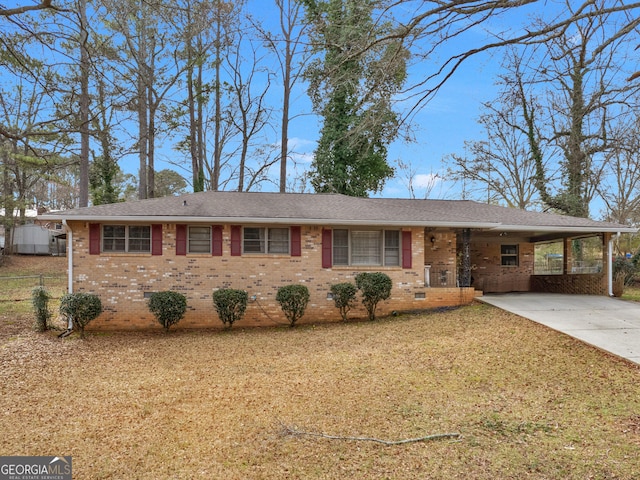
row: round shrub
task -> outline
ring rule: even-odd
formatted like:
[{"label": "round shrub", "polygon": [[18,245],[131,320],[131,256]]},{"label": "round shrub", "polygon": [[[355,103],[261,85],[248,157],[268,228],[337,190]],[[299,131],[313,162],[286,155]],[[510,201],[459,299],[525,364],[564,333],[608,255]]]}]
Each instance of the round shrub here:
[{"label": "round shrub", "polygon": [[184,316],[187,306],[186,296],[180,293],[172,291],[153,292],[149,298],[148,305],[149,310],[153,313],[156,319],[163,327],[166,333],[171,326],[178,323]]},{"label": "round shrub", "polygon": [[303,316],[310,297],[308,289],[305,285],[296,284],[294,285],[287,285],[279,288],[276,295],[276,300],[280,305],[291,327]]},{"label": "round shrub", "polygon": [[357,287],[351,283],[347,282],[331,285],[330,289],[335,305],[339,310],[343,321],[347,321],[347,314],[354,304],[357,291]]},{"label": "round shrub", "polygon": [[380,272],[360,272],[355,278],[357,288],[361,291],[363,304],[367,310],[369,319],[374,321],[377,304],[382,300],[386,300],[390,297],[392,282],[389,276]]},{"label": "round shrub", "polygon": [[220,319],[225,326],[232,327],[233,323],[241,319],[245,313],[248,301],[248,292],[241,290],[228,288],[224,288],[213,292],[213,303]]},{"label": "round shrub", "polygon": [[78,330],[81,338],[84,338],[84,330],[85,326],[102,313],[102,306],[100,298],[96,295],[83,292],[65,294],[61,300],[60,309],[60,313],[66,316],[72,320],[74,328]]}]

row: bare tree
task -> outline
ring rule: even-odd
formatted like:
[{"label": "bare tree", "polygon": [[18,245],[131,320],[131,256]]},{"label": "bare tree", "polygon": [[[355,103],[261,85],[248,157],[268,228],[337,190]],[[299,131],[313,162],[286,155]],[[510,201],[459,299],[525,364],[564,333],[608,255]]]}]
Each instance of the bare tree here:
[{"label": "bare tree", "polygon": [[308,44],[305,40],[308,24],[303,18],[304,14],[301,3],[297,0],[274,0],[279,16],[279,32],[268,32],[261,27],[260,22],[253,22],[271,51],[275,53],[278,62],[283,89],[282,94],[282,106],[280,132],[280,161],[279,192],[285,193],[287,185],[287,165],[289,158],[289,125],[291,121],[291,100],[293,89],[301,78],[310,55]]},{"label": "bare tree", "polygon": [[[258,66],[260,62],[254,47],[245,47],[243,35],[239,34],[236,38],[233,55],[227,57],[226,65],[229,70],[231,79],[229,89],[232,101],[236,106],[238,115],[231,115],[230,120],[240,137],[240,152],[238,166],[238,191],[245,191],[245,176],[247,169],[247,155],[252,142],[255,138],[267,125],[269,118],[270,112],[266,105],[265,98],[270,89],[270,74],[264,70],[260,71]],[[266,80],[260,83],[259,91],[253,93],[258,83],[256,77],[261,74]],[[250,50],[251,58],[244,58],[243,49]]]},{"label": "bare tree", "polygon": [[441,175],[432,171],[427,174],[419,174],[417,169],[413,165],[411,160],[404,160],[398,159],[396,162],[396,175],[404,185],[412,199],[419,198],[432,198],[436,188],[445,178]]},{"label": "bare tree", "polygon": [[607,152],[603,163],[605,167],[603,179],[597,186],[598,193],[605,203],[606,211],[605,216],[608,220],[624,224],[638,225],[640,221],[640,139],[637,132],[640,127],[640,118],[637,117],[628,121],[622,118],[617,127],[621,131],[615,132],[616,144]]},{"label": "bare tree", "polygon": [[[540,133],[528,131],[527,115],[531,115],[530,110],[537,110],[538,105],[532,105],[533,99],[523,100],[524,91],[521,69],[517,65],[505,78],[505,87],[496,100],[484,104],[485,113],[480,118],[479,123],[485,127],[486,139],[479,141],[466,141],[465,156],[453,154],[448,157],[449,166],[448,171],[453,179],[465,182],[469,193],[489,203],[505,204],[510,207],[522,209],[530,209],[537,203],[538,191],[535,184],[532,180],[536,173],[536,164],[530,152],[531,135],[537,141]],[[544,168],[547,163],[542,159]]]},{"label": "bare tree", "polygon": [[[352,50],[351,57],[355,58],[389,38],[400,41],[410,51],[413,62],[433,66],[432,72],[414,79],[405,90],[404,100],[410,107],[406,109],[405,121],[410,121],[413,115],[427,104],[466,61],[483,53],[496,52],[510,45],[541,45],[569,31],[574,24],[599,17],[613,19],[600,42],[602,45],[636,35],[636,29],[640,23],[640,2],[627,2],[623,0],[593,0],[581,2],[551,2],[539,0],[463,0],[448,2],[433,0],[414,2],[410,0],[378,0],[377,5],[377,23],[393,22],[394,27],[386,38],[377,38]],[[542,21],[532,25],[527,16],[538,5],[537,13],[543,17]],[[444,59],[435,64],[436,57]],[[501,24],[508,27],[498,29]]]},{"label": "bare tree", "polygon": [[[490,198],[492,193],[506,200],[505,189],[511,189],[509,204],[522,208],[530,205],[536,193],[545,206],[570,215],[586,217],[603,173],[603,156],[615,146],[617,141],[614,137],[616,119],[633,104],[638,86],[624,82],[627,75],[622,68],[630,39],[626,35],[610,36],[609,32],[624,30],[608,14],[581,17],[541,45],[510,50],[505,63],[508,72],[501,77],[506,89],[495,102],[509,101],[498,109],[491,108],[489,143],[469,144],[475,160],[469,162],[453,157],[458,172],[485,185]],[[544,25],[539,25],[539,30],[545,30]],[[569,1],[566,8],[572,10]]]}]

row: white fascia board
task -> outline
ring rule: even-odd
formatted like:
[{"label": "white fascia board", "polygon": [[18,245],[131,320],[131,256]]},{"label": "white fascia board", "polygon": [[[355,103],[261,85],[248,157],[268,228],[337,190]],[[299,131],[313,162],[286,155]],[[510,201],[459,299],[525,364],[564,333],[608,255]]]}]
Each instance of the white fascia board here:
[{"label": "white fascia board", "polygon": [[623,233],[637,233],[640,229],[632,227],[607,227],[595,225],[591,226],[547,226],[525,225],[501,225],[493,228],[499,230],[507,232],[517,232],[526,231],[547,232],[552,233],[556,232],[575,233],[590,233],[594,232]]},{"label": "white fascia board", "polygon": [[507,225],[495,222],[462,222],[399,220],[386,221],[382,220],[337,219],[329,218],[318,219],[302,218],[223,217],[177,216],[116,216],[60,215],[51,214],[38,217],[43,220],[56,220],[77,221],[101,223],[112,223],[116,222],[129,223],[143,222],[148,223],[210,223],[219,224],[306,225],[347,226],[387,226],[410,227],[453,228],[464,228],[494,230],[510,232],[521,232],[526,231],[580,233],[600,232],[623,233],[637,233],[639,229],[631,227],[605,227],[596,225],[590,226],[574,226]]},{"label": "white fascia board", "polygon": [[227,217],[149,216],[105,216],[101,217],[81,215],[60,216],[56,215],[40,216],[40,219],[59,220],[101,223],[112,223],[116,222],[129,223],[143,222],[148,223],[192,223],[257,224],[306,225],[348,226],[350,225],[371,226],[425,227],[471,228],[480,229],[488,229],[499,228],[500,224],[493,222],[473,222],[415,221],[397,220],[389,221],[381,220],[335,219],[331,218],[321,219],[297,218]]}]

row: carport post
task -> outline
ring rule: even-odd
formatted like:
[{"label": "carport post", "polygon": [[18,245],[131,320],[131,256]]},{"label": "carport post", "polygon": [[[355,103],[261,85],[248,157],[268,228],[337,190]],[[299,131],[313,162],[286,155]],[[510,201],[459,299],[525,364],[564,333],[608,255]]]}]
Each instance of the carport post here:
[{"label": "carport post", "polygon": [[[64,226],[67,233],[67,249],[68,271],[68,293],[73,293],[73,233],[71,229],[68,225],[66,219],[63,219],[62,222]],[[68,321],[68,328],[69,330],[73,328],[73,322],[71,316],[69,316]]]},{"label": "carport post", "polygon": [[[614,297],[613,288],[613,246],[614,236],[612,235],[609,239],[608,243],[607,254],[607,263],[608,269],[607,273],[608,287],[608,294],[610,297]],[[621,236],[620,232],[617,232],[615,237],[616,241]]]}]

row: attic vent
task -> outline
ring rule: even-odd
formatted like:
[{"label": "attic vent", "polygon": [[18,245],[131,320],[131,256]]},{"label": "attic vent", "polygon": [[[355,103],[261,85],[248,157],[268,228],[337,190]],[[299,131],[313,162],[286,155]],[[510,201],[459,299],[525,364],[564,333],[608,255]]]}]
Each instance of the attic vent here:
[{"label": "attic vent", "polygon": [[187,200],[183,200],[183,206],[187,206]]}]

